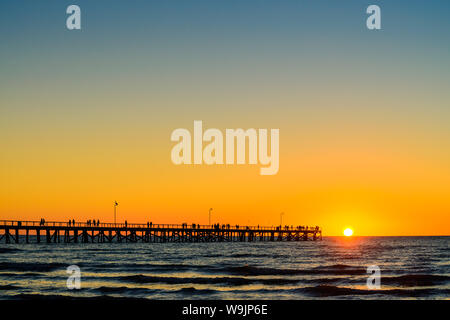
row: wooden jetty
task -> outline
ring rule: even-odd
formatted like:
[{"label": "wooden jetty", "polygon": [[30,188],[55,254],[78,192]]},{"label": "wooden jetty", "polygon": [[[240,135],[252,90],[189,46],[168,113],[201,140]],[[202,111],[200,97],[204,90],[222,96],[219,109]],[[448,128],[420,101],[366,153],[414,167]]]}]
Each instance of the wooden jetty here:
[{"label": "wooden jetty", "polygon": [[318,227],[299,227],[279,226],[271,227],[227,225],[169,224],[155,224],[149,223],[145,224],[103,223],[96,224],[75,222],[56,222],[0,220],[0,242],[9,243],[62,243],[96,243],[129,242],[157,243],[170,242],[244,242],[267,241],[295,241],[322,240],[322,230]]}]

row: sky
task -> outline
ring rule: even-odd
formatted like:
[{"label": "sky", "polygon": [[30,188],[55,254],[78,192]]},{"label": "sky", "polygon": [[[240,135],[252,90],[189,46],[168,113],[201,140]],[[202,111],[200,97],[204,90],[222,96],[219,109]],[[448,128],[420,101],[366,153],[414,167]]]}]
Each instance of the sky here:
[{"label": "sky", "polygon": [[[340,235],[346,227],[354,228],[355,235],[450,235],[450,18],[450,3],[441,1],[258,1],[254,0],[206,1],[43,1],[3,0],[0,6],[0,219],[56,221],[98,219],[102,222],[113,221],[113,201],[120,203],[117,209],[118,221],[165,223],[208,223],[208,210],[213,207],[212,222],[246,225],[278,225],[283,211],[283,224],[321,226],[325,235]],[[279,171],[275,176],[259,175],[259,165],[173,165],[170,155],[175,142],[170,141],[172,130],[185,127],[192,132],[194,120],[202,120],[204,128],[263,128],[280,130]],[[66,7],[75,3],[81,7],[81,30],[67,30]],[[368,30],[366,8],[373,3],[381,7],[381,30]]]}]

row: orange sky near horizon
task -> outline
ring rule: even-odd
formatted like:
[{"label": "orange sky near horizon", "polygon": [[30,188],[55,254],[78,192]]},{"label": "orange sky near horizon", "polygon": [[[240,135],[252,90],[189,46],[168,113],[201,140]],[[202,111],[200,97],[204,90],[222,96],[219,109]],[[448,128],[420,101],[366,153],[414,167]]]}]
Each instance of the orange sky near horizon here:
[{"label": "orange sky near horizon", "polygon": [[[357,235],[449,235],[450,190],[450,173],[445,158],[437,158],[436,154],[418,154],[409,146],[401,145],[395,139],[378,141],[370,137],[374,131],[349,139],[348,134],[322,133],[312,141],[299,141],[293,130],[280,130],[280,171],[274,176],[259,176],[259,165],[207,166],[175,166],[170,160],[170,150],[174,143],[169,140],[170,130],[163,128],[150,129],[158,132],[144,137],[145,126],[136,126],[121,137],[121,133],[114,130],[115,121],[111,121],[109,134],[97,135],[95,139],[81,138],[69,128],[59,136],[54,136],[53,131],[29,136],[19,144],[9,145],[5,156],[1,159],[0,214],[1,219],[51,220],[62,221],[74,218],[78,221],[97,218],[104,222],[113,222],[113,201],[118,200],[118,221],[165,223],[193,223],[208,224],[208,208],[213,207],[212,222],[246,225],[279,225],[280,212],[284,212],[283,224],[321,226],[325,235],[341,235],[345,227],[351,227]],[[147,138],[154,135],[162,138],[150,143]],[[186,128],[192,131],[192,124],[186,123]]]}]

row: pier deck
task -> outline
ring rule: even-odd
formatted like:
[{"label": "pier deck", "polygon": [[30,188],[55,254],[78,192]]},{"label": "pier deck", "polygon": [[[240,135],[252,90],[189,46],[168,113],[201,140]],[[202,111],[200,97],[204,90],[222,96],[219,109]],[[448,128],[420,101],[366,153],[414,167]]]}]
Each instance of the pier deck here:
[{"label": "pier deck", "polygon": [[150,223],[144,224],[102,223],[95,225],[84,223],[52,222],[0,220],[0,242],[9,243],[61,243],[93,243],[132,242],[157,243],[162,242],[243,242],[266,241],[295,241],[322,240],[322,230],[318,227],[288,227],[274,226],[270,227],[229,225],[163,224],[154,224]]}]

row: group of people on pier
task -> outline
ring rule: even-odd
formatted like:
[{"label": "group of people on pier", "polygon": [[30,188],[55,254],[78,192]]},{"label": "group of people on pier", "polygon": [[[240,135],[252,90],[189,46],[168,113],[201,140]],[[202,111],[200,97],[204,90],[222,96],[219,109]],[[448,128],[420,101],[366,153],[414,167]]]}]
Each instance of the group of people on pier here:
[{"label": "group of people on pier", "polygon": [[[284,230],[314,230],[318,231],[319,230],[319,226],[312,227],[304,226],[291,226],[285,225],[284,228]],[[282,230],[282,228],[283,227],[280,226],[276,227],[276,230]]]},{"label": "group of people on pier", "polygon": [[92,220],[88,220],[86,224],[88,226],[99,226],[100,224],[100,222],[97,218],[97,223],[95,219]]},{"label": "group of people on pier", "polygon": [[[279,231],[283,230],[287,231],[294,230],[301,231],[305,231],[312,230],[319,231],[319,226],[312,227],[306,226],[289,226],[287,225],[283,226],[278,226],[271,228]],[[217,223],[210,226],[203,226],[203,228],[211,228],[217,230],[231,229],[233,227],[229,224],[222,224]],[[100,227],[100,220],[91,219],[86,221],[86,226],[94,226]],[[202,228],[202,225],[193,223],[189,226],[193,229],[198,229]],[[253,229],[260,230],[260,226],[255,227],[252,228],[248,226],[244,226],[242,230],[248,230]],[[75,226],[75,219],[69,220],[67,224],[70,228],[70,226]],[[45,226],[46,222],[44,218],[41,218],[39,224],[41,226]],[[147,228],[151,228],[155,226],[152,222],[146,222]],[[184,223],[180,225],[183,228],[188,228],[188,223]],[[234,225],[235,229],[239,229],[242,227],[239,225]],[[128,228],[128,223],[125,219],[124,226]],[[268,229],[265,226],[264,229]]]},{"label": "group of people on pier", "polygon": [[[91,220],[87,220],[86,222],[86,226],[98,226],[96,227],[100,226],[100,221],[98,218],[97,220],[93,219]],[[71,226],[75,226],[75,219],[70,220],[69,218],[68,223],[69,228]]]}]

